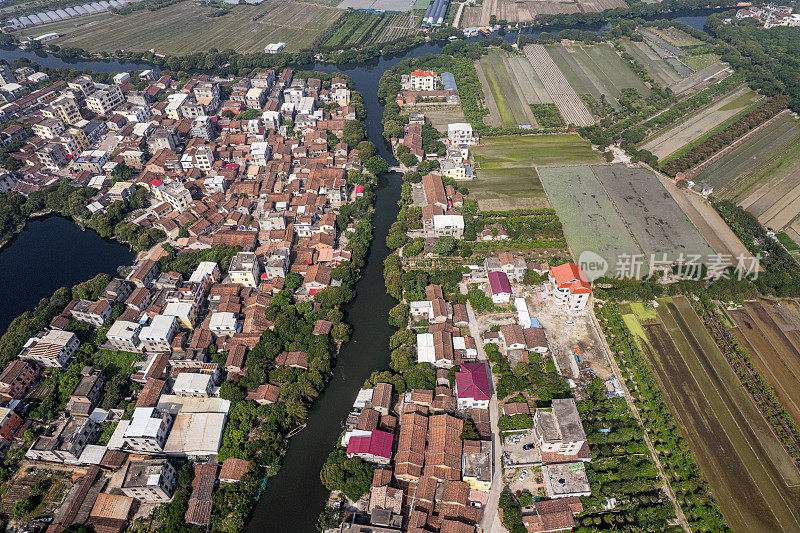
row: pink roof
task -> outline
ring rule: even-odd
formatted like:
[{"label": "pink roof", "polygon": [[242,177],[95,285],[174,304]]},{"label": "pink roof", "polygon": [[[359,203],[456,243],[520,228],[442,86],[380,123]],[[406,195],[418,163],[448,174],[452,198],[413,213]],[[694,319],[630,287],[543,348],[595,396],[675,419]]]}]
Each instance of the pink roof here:
[{"label": "pink roof", "polygon": [[424,71],[420,69],[416,69],[409,74],[412,76],[426,76],[424,77],[431,76],[435,76],[438,74],[434,71]]},{"label": "pink roof", "polygon": [[389,459],[391,458],[393,442],[393,434],[379,430],[373,430],[370,436],[354,436],[349,439],[347,450],[347,454],[368,454]]},{"label": "pink roof", "polygon": [[470,398],[481,401],[491,399],[491,390],[489,384],[486,366],[485,362],[473,362],[460,364],[460,371],[456,373],[456,396],[459,398]]},{"label": "pink roof", "polygon": [[362,193],[364,189],[364,186],[362,185],[356,185],[355,192],[358,193]]},{"label": "pink roof", "polygon": [[506,274],[501,271],[490,272],[488,276],[490,287],[492,294],[511,293],[511,288],[509,280]]},{"label": "pink roof", "polygon": [[557,266],[551,267],[549,272],[559,289],[568,289],[574,294],[592,293],[591,287],[581,267],[573,263],[567,263]]},{"label": "pink roof", "polygon": [[162,181],[158,179],[154,179],[150,181],[149,184],[155,187],[159,187],[163,185],[164,185]]}]

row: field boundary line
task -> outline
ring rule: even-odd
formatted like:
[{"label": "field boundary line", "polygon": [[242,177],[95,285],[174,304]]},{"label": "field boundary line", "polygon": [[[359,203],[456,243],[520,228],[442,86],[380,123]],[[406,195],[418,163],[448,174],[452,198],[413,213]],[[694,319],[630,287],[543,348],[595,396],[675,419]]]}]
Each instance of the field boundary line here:
[{"label": "field boundary line", "polygon": [[667,497],[673,505],[676,513],[676,517],[685,532],[692,532],[684,512],[678,503],[677,499],[650,438],[644,427],[640,413],[629,391],[624,378],[625,376],[613,356],[610,355],[610,349],[607,345],[605,335],[598,326],[597,320],[593,307],[589,313],[595,333],[598,337],[606,359],[613,371],[618,376],[618,380],[623,390],[625,399],[629,409],[638,422],[640,427],[643,431],[643,437],[648,448],[649,454],[655,465],[662,482],[662,488]]},{"label": "field boundary line", "polygon": [[643,256],[645,255],[643,247],[636,238],[629,223],[623,215],[616,203],[607,190],[604,184],[597,174],[594,169],[594,165],[588,165],[595,179],[599,184],[601,188],[608,198],[611,204],[628,231],[631,238]]},{"label": "field boundary line", "polygon": [[[687,177],[694,177],[706,166],[738,146],[743,141],[757,132],[759,132],[776,119],[786,114],[792,114],[798,116],[788,109],[784,109],[773,117],[755,128],[746,133],[698,165],[693,167],[686,172]],[[739,180],[734,180],[723,187],[726,189],[737,182]]]},{"label": "field boundary line", "polygon": [[[708,375],[710,383],[723,405],[737,429],[747,444],[747,446],[750,450],[769,481],[778,494],[780,498],[786,505],[789,510],[794,511],[794,506],[786,500],[781,489],[777,485],[762,461],[761,456],[753,447],[750,441],[747,437],[747,433],[743,429],[732,412],[725,398],[720,392],[719,388],[710,375]],[[700,393],[707,402],[711,405],[707,395],[700,385],[695,374],[687,364],[687,368],[696,384]],[[691,304],[687,301],[687,304],[705,332],[707,333],[705,325],[702,321],[696,314]],[[689,339],[680,327],[680,323],[676,320],[675,321],[678,326],[678,331],[682,337],[684,337],[691,347],[691,343]],[[799,530],[800,528],[800,521],[794,512],[791,513]],[[771,510],[773,509],[768,498],[762,493],[763,496],[766,503]],[[746,395],[750,402],[753,402],[752,398],[749,393],[745,390]],[[698,345],[700,344],[699,340],[692,333],[692,337]],[[695,361],[702,366],[702,362],[695,356]],[[763,415],[756,405],[756,409],[763,419]],[[741,387],[741,383],[738,379],[738,376],[734,376]],[[676,304],[675,308],[680,316],[680,309],[678,309]],[[671,315],[673,314],[667,306],[667,312]],[[787,531],[783,527],[779,520],[779,526],[781,526],[782,530]],[[773,516],[777,519],[778,517],[773,512]],[[729,369],[730,369],[729,363],[725,362]],[[686,328],[690,329],[688,323]],[[716,343],[712,337],[712,342]],[[749,470],[747,475],[750,475]],[[782,445],[781,448],[783,450]]]}]

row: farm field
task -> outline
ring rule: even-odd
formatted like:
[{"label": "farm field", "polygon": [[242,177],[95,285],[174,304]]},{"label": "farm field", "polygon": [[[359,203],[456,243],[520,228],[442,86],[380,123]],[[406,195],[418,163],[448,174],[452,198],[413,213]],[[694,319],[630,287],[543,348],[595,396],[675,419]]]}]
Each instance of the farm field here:
[{"label": "farm field", "polygon": [[776,231],[785,231],[789,238],[796,241],[800,240],[800,165],[800,122],[789,113],[782,113],[771,120],[763,127],[749,135],[718,158],[701,168],[695,179],[701,184],[714,186],[716,196],[734,201],[755,215],[761,223]]},{"label": "farm field", "polygon": [[670,300],[660,300],[657,320],[641,320],[633,314],[624,315],[626,323],[637,322],[641,327],[632,329],[652,366],[669,407],[708,482],[728,524],[733,532],[766,531],[797,531],[800,527],[800,516],[795,504],[800,493],[800,473],[779,442],[685,297],[681,296]]},{"label": "farm field", "polygon": [[657,135],[643,144],[641,148],[648,150],[661,160],[674,153],[705,135],[727,121],[749,110],[751,106],[760,99],[759,95],[748,88],[742,87],[723,98],[712,103],[687,117],[684,121]]},{"label": "farm field", "polygon": [[[624,164],[602,165],[538,168],[539,175],[549,199],[563,225],[566,239],[576,259],[585,251],[597,253],[608,262],[610,275],[621,269],[631,275],[647,275],[652,257],[657,261],[676,261],[682,253],[688,259],[690,255],[707,256],[715,252],[651,170],[640,167],[629,167]],[[637,258],[638,270],[632,267],[633,255]]]},{"label": "farm field", "polygon": [[738,327],[733,330],[736,336],[752,357],[760,374],[771,384],[781,402],[796,423],[800,422],[800,307],[796,301],[761,299],[759,300],[746,302],[743,308],[727,311]]},{"label": "farm field", "polygon": [[682,58],[682,62],[685,64],[695,72],[697,72],[715,64],[720,60],[719,56],[710,53],[708,54],[688,55]]},{"label": "farm field", "polygon": [[452,105],[442,106],[421,106],[419,105],[414,107],[414,110],[422,112],[432,125],[440,131],[446,133],[448,124],[453,123],[466,121],[461,107]]},{"label": "farm field", "polygon": [[614,275],[618,262],[618,258],[622,255],[632,256],[641,254],[641,250],[633,238],[623,219],[613,205],[589,166],[569,166],[539,168],[539,175],[545,188],[548,197],[562,224],[565,237],[573,256],[577,259],[585,252],[593,252],[604,258],[609,266],[609,274]]},{"label": "farm field", "polygon": [[699,255],[705,258],[714,252],[672,197],[665,189],[654,172],[643,167],[629,167],[623,164],[593,166],[592,169],[614,206],[621,215],[647,258],[654,257],[658,260],[664,259],[673,260],[681,256]]},{"label": "farm field", "polygon": [[751,254],[733,231],[720,216],[707,199],[702,197],[694,192],[678,188],[672,180],[659,175],[659,180],[709,245],[717,253],[732,257],[752,258]]},{"label": "farm field", "polygon": [[533,22],[537,14],[545,14],[594,12],[626,6],[622,0],[564,0],[557,2],[544,2],[540,0],[484,0],[481,6],[465,6],[460,25],[461,28],[476,26],[485,26],[489,24],[491,15],[495,15],[498,20],[506,20],[510,22]]},{"label": "farm field", "polygon": [[576,91],[548,53],[546,47],[537,44],[524,46],[524,52],[535,73],[542,82],[552,101],[557,107],[565,123],[580,126],[586,126],[595,124],[594,118]]},{"label": "farm field", "polygon": [[773,176],[772,168],[780,162],[781,156],[793,155],[794,150],[790,150],[792,141],[796,139],[800,142],[800,122],[790,114],[784,113],[775,117],[756,135],[748,135],[728,151],[707,164],[703,165],[695,172],[689,173],[693,180],[700,184],[713,187],[717,196],[737,201],[745,199]]},{"label": "farm field", "polygon": [[572,87],[578,95],[589,94],[598,100],[604,93],[611,104],[617,106],[616,98],[620,96],[622,89],[633,88],[642,95],[646,95],[649,91],[644,84],[618,55],[611,45],[605,43],[589,46],[580,44],[570,45],[549,45],[545,47],[550,56],[569,82]]},{"label": "farm field", "polygon": [[416,31],[416,25],[412,26],[408,15],[404,14],[380,14],[364,12],[350,12],[344,21],[326,42],[325,46],[345,49],[360,46],[364,46],[392,41],[403,37]]},{"label": "farm field", "polygon": [[482,146],[475,147],[473,151],[478,168],[475,170],[476,178],[467,185],[470,191],[470,197],[477,200],[481,210],[538,208],[550,206],[537,172],[537,165],[598,162],[599,156],[588,143],[576,135],[540,135],[533,136],[487,138]]},{"label": "farm field", "polygon": [[522,125],[536,125],[536,122],[525,97],[514,74],[507,67],[507,54],[503,51],[493,49],[479,60],[476,65],[482,73],[479,77],[486,98],[493,100],[493,104],[487,101],[493,124],[507,128],[515,128]]},{"label": "farm field", "polygon": [[[342,12],[332,7],[293,0],[284,1],[267,0],[257,5],[234,5],[228,14],[217,17],[208,16],[220,10],[192,2],[181,2],[156,11],[145,10],[126,15],[105,14],[94,17],[82,17],[73,21],[63,21],[49,25],[37,26],[33,31],[38,35],[57,30],[65,35],[53,42],[61,46],[75,46],[94,51],[115,51],[119,49],[139,51],[154,49],[159,53],[184,54],[211,49],[233,49],[240,52],[263,52],[265,46],[272,42],[286,42],[288,51],[309,47],[317,35],[338,19]],[[60,25],[61,30],[56,29],[54,25]],[[76,25],[71,28],[64,24]]]},{"label": "farm field", "polygon": [[662,59],[644,42],[635,42],[628,39],[624,39],[623,44],[625,48],[635,59],[641,63],[656,82],[663,86],[669,87],[684,79],[671,65]]}]

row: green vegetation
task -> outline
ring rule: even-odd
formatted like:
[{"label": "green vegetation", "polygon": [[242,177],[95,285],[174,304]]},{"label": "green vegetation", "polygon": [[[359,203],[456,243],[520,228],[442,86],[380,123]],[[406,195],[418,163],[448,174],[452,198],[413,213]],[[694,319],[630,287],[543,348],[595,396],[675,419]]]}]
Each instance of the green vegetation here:
[{"label": "green vegetation", "polygon": [[659,452],[659,458],[692,530],[723,531],[727,529],[717,504],[711,496],[708,485],[694,461],[686,440],[680,436],[655,379],[637,342],[612,304],[596,307],[598,319],[614,356],[624,373],[620,378],[624,380],[641,413],[642,422]]},{"label": "green vegetation", "polygon": [[497,137],[485,139],[482,146],[474,147],[473,152],[477,166],[475,173],[477,178],[469,183],[470,198],[476,200],[480,208],[485,210],[498,209],[530,209],[549,207],[550,204],[540,181],[537,167],[541,165],[562,164],[599,161],[599,154],[591,149],[591,145],[574,134],[563,135],[538,135],[515,137]]},{"label": "green vegetation", "polygon": [[498,423],[498,428],[502,431],[525,429],[532,428],[533,426],[533,420],[531,415],[527,414],[518,414],[514,415],[504,415],[499,418]]},{"label": "green vegetation", "polygon": [[335,24],[333,33],[324,44],[324,47],[345,49],[378,44],[394,41],[416,32],[416,27],[409,27],[409,17],[404,14],[374,13],[362,12],[350,10]]},{"label": "green vegetation", "polygon": [[504,490],[499,497],[498,505],[502,512],[502,522],[511,533],[525,533],[527,530],[523,522],[521,511],[516,501],[508,490]]},{"label": "green vegetation", "polygon": [[539,125],[545,128],[556,128],[563,127],[564,123],[558,110],[554,103],[545,103],[543,104],[530,104],[530,107]]},{"label": "green vegetation", "polygon": [[800,251],[800,246],[790,238],[787,234],[783,232],[776,233],[776,237],[781,244],[785,247],[787,251],[792,252]]}]

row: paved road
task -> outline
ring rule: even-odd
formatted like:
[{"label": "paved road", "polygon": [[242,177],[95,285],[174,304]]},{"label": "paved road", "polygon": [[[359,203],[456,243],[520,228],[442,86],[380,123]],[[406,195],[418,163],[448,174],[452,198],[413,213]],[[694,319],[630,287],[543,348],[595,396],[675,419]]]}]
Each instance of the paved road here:
[{"label": "paved road", "polygon": [[[589,312],[597,335],[600,340],[605,355],[620,385],[623,390],[625,399],[629,409],[641,426],[642,424],[641,416],[638,409],[633,401],[625,382],[624,375],[614,359],[611,355],[610,349],[606,344],[606,340],[597,321],[593,307]],[[644,439],[658,472],[664,492],[675,508],[677,519],[684,531],[691,532],[688,522],[681,508],[678,504],[673,491],[668,481],[655,449],[647,433],[644,431]]]},{"label": "paved road", "polygon": [[[503,475],[501,465],[502,460],[498,426],[498,401],[494,390],[489,405],[490,426],[492,435],[493,453],[493,480],[488,500],[480,526],[485,533],[501,533],[507,531],[502,524],[497,511],[499,498],[503,488]],[[470,335],[475,339],[479,360],[488,360],[481,339],[481,334],[475,313],[470,304],[467,302],[467,311],[469,322]]]}]

